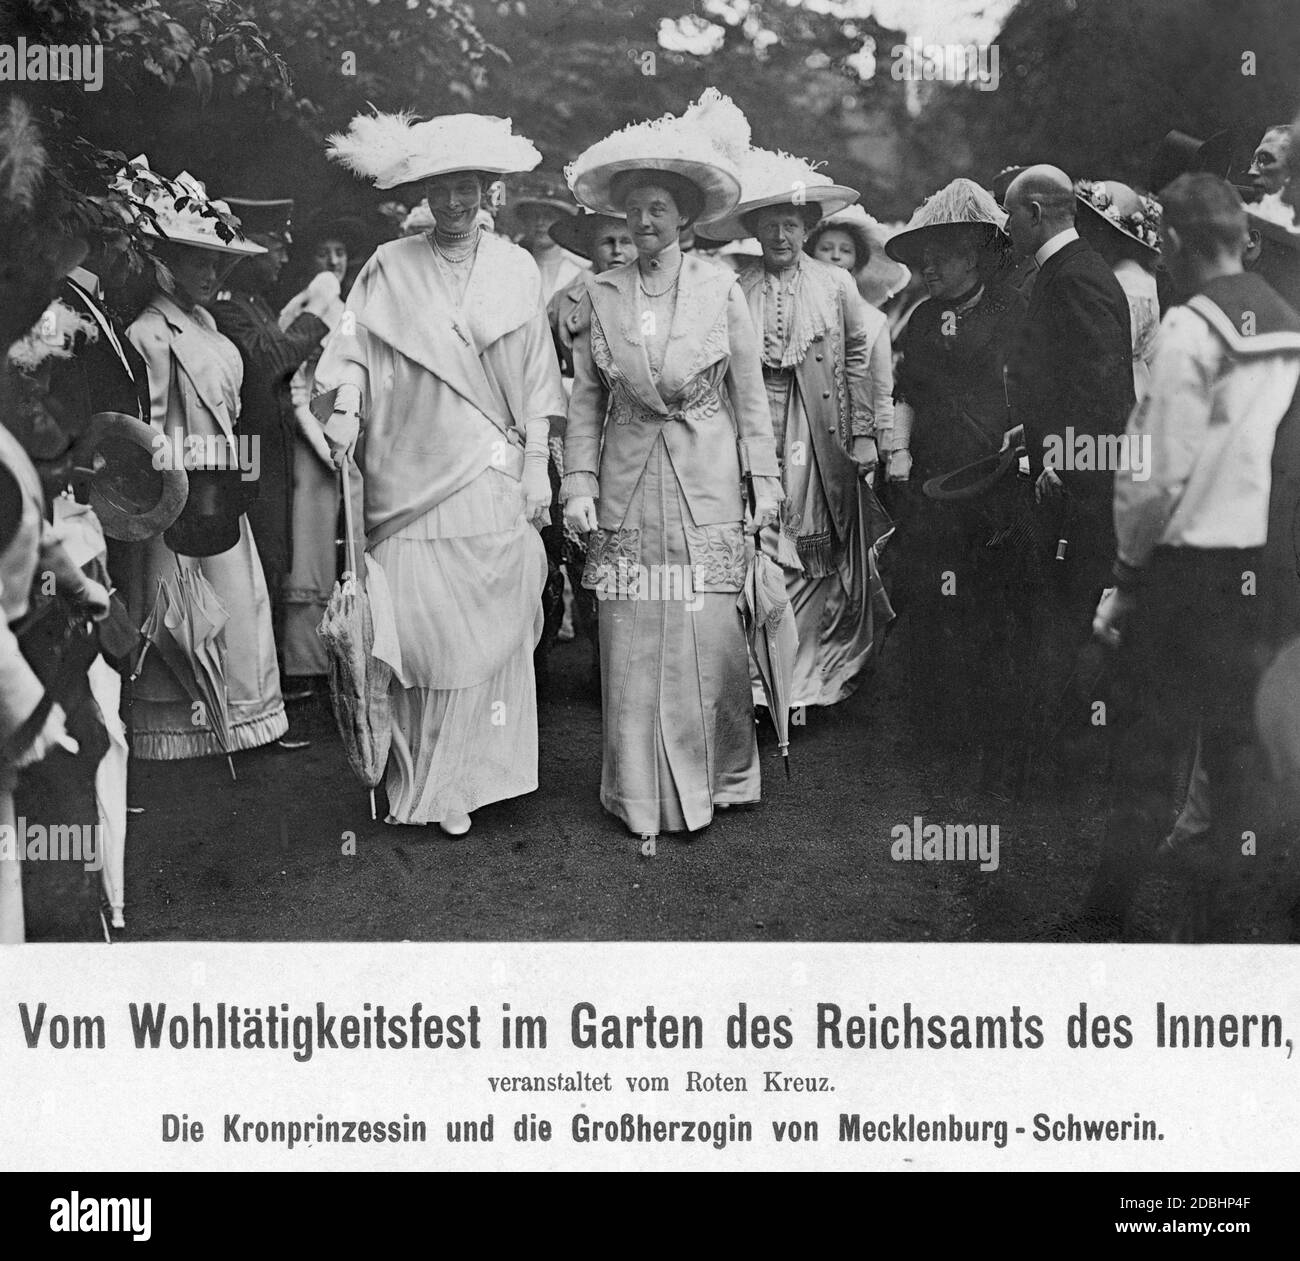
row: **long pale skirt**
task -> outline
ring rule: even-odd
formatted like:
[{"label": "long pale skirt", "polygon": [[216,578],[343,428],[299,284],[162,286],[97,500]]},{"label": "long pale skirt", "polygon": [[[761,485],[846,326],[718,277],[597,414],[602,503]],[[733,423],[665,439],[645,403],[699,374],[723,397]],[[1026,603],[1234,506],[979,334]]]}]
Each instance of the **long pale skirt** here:
[{"label": "long pale skirt", "polygon": [[593,536],[584,582],[598,596],[603,712],[602,805],[637,834],[699,830],[711,823],[715,805],[758,802],[762,791],[749,679],[748,651],[736,602],[746,568],[741,525],[696,527],[661,437],[649,457],[621,528]]},{"label": "long pale skirt", "polygon": [[[795,618],[798,642],[790,707],[833,705],[850,697],[861,684],[881,642],[884,628],[893,616],[871,549],[864,546],[860,533],[870,528],[866,494],[860,492],[850,535],[842,547],[834,573],[819,579],[787,573],[787,590]],[[755,701],[764,704],[759,687],[755,682]]]},{"label": "long pale skirt", "polygon": [[390,824],[439,823],[455,812],[470,813],[483,805],[537,790],[537,709],[532,654],[542,632],[541,594],[548,570],[539,532],[526,520],[521,483],[492,468],[396,534],[377,543],[371,553],[384,572],[391,593],[403,675],[392,684],[392,743],[386,778]]},{"label": "long pale skirt", "polygon": [[[200,567],[229,616],[224,629],[226,690],[233,752],[259,747],[282,737],[288,729],[275,653],[270,604],[263,571],[246,515],[240,517],[240,541],[226,552],[196,560],[184,557],[181,563]],[[224,752],[221,741],[210,727],[195,721],[202,713],[157,652],[151,649],[132,691],[132,753],[145,760],[180,760]],[[159,536],[143,543],[133,557],[127,603],[138,624],[143,623],[154,603],[159,576],[176,572],[177,558]]]},{"label": "long pale skirt", "polygon": [[[864,533],[870,529],[869,495],[857,484],[856,470],[850,465],[822,468],[812,441],[809,417],[792,371],[767,383],[774,430],[778,438],[788,502],[784,509],[787,526],[793,533],[814,529],[822,542],[805,559],[810,573],[786,572],[786,585],[799,637],[789,707],[828,706],[846,699],[856,691],[875,653],[886,622],[893,616]],[[821,488],[823,478],[831,476],[852,477],[856,491],[856,507],[845,538],[837,538]],[[755,704],[767,703],[756,670],[750,674]]]}]

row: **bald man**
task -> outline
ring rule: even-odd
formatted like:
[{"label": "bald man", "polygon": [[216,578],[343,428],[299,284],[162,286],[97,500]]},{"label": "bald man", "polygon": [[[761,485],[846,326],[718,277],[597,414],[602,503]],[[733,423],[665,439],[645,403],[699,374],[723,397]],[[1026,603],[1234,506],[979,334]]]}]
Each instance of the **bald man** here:
[{"label": "bald man", "polygon": [[[1045,706],[1061,696],[1079,653],[1091,638],[1092,611],[1108,578],[1115,547],[1112,514],[1113,479],[1124,454],[1122,436],[1134,403],[1129,310],[1125,294],[1105,260],[1079,237],[1074,225],[1076,201],[1070,176],[1055,166],[1035,164],[1016,177],[1006,191],[1007,228],[1018,256],[1034,258],[1039,268],[1018,342],[1008,362],[1008,395],[1014,422],[1023,425],[1040,511],[1040,525],[1049,580],[1040,617],[1036,656],[1039,693]],[[1051,729],[1062,733],[1056,768],[1064,777],[1072,771],[1066,751],[1092,742],[1091,707],[1076,699],[1070,712],[1044,715]]]}]

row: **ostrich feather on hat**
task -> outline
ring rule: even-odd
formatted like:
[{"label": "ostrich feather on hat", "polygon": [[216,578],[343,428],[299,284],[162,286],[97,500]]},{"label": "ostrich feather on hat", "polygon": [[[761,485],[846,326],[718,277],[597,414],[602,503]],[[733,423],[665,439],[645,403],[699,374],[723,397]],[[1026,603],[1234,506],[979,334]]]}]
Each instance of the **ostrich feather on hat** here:
[{"label": "ostrich feather on hat", "polygon": [[930,196],[917,209],[903,229],[886,243],[886,252],[895,260],[914,267],[919,263],[919,252],[926,240],[936,234],[949,235],[955,230],[981,226],[990,229],[990,239],[1005,238],[1006,213],[1000,208],[990,192],[972,180],[958,177]]},{"label": "ostrich feather on hat", "polygon": [[751,146],[751,128],[747,118],[731,99],[714,86],[704,90],[699,99],[684,110],[681,121],[688,125],[698,126],[708,134],[718,150],[733,163],[739,164]]},{"label": "ostrich feather on hat", "polygon": [[719,219],[736,207],[741,191],[737,161],[749,149],[750,125],[734,102],[711,87],[679,117],[671,114],[652,120],[631,124],[588,147],[565,170],[566,179],[578,202],[597,213],[620,216],[626,211],[612,193],[617,176],[635,170],[662,170],[686,179],[699,189],[703,200],[699,220]]},{"label": "ostrich feather on hat", "polygon": [[327,138],[327,156],[348,168],[354,174],[371,180],[377,188],[387,189],[453,172],[479,170],[498,175],[531,170],[542,162],[541,154],[527,138],[513,133],[511,120],[488,115],[465,113],[420,120],[412,112],[381,113],[354,116],[346,133],[335,133]]},{"label": "ostrich feather on hat", "polygon": [[856,190],[836,184],[813,163],[803,158],[783,152],[752,147],[738,163],[742,189],[741,201],[730,215],[701,225],[701,231],[713,239],[724,240],[748,237],[752,233],[741,220],[751,212],[768,206],[817,204],[823,215],[833,214],[856,202],[859,195]]}]

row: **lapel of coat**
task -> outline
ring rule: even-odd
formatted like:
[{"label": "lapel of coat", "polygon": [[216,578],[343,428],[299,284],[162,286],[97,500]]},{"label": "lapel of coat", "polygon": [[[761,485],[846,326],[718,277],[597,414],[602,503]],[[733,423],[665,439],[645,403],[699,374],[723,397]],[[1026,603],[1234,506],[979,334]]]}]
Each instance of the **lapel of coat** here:
[{"label": "lapel of coat", "polygon": [[220,386],[219,374],[215,372],[211,357],[210,347],[194,328],[192,319],[184,314],[172,298],[158,293],[150,304],[167,323],[171,331],[171,351],[180,369],[204,406],[211,412],[224,433],[233,439],[231,403]]},{"label": "lapel of coat", "polygon": [[669,410],[653,382],[637,313],[637,265],[634,261],[600,274],[588,273],[584,278],[595,316],[599,319],[625,385],[647,408],[659,415],[666,415]]},{"label": "lapel of coat", "polygon": [[729,293],[736,279],[733,273],[687,254],[683,259],[676,310],[660,379],[661,394],[676,398],[689,381],[717,358],[719,344],[708,336],[724,316]]},{"label": "lapel of coat", "polygon": [[[395,248],[374,255],[375,272],[356,309],[357,323],[381,341],[428,370],[472,404],[505,432],[510,426],[509,419],[501,415],[480,361],[476,336],[492,337],[492,328],[471,329],[468,319],[456,310],[437,273],[429,242],[421,236],[393,243]],[[475,298],[473,273],[466,294],[466,307]],[[487,257],[476,260],[474,272],[483,264],[492,267],[490,249]],[[480,296],[487,281],[479,281]]]}]

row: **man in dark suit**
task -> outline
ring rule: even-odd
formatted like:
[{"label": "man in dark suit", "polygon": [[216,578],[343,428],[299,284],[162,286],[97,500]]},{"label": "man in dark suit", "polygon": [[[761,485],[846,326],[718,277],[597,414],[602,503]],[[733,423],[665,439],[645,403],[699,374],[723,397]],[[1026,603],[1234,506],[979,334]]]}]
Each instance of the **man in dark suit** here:
[{"label": "man in dark suit", "polygon": [[56,362],[51,375],[51,393],[88,415],[112,410],[147,421],[149,417],[149,387],[143,358],[128,339],[107,306],[99,276],[85,266],[76,268],[64,281],[59,296],[71,308],[92,319],[100,335],[79,345],[71,358]]},{"label": "man in dark suit", "polygon": [[[1123,436],[1134,401],[1129,303],[1107,262],[1080,238],[1074,226],[1076,201],[1071,180],[1060,168],[1037,164],[1020,173],[1006,190],[1007,230],[1019,257],[1034,259],[1039,267],[1017,347],[1009,360],[1008,389],[1013,419],[1023,426],[1038,501],[1049,572],[1036,639],[1037,682],[1050,732],[1060,733],[1058,769],[1067,769],[1061,758],[1076,742],[1088,740],[1093,709],[1069,682],[1080,649],[1089,642],[1093,609],[1108,578],[1114,547],[1112,504],[1114,473],[1132,458]],[[1062,710],[1063,688],[1073,698]]]}]

